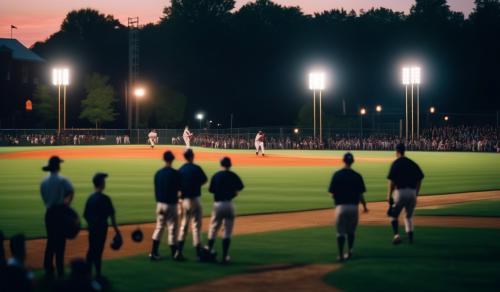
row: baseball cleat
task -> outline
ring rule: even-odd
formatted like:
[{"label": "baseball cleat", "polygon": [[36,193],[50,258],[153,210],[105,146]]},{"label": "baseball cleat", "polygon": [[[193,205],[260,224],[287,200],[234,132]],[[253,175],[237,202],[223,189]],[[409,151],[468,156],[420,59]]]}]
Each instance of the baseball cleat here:
[{"label": "baseball cleat", "polygon": [[150,260],[152,261],[156,261],[160,260],[160,256],[157,254],[150,253],[149,256]]},{"label": "baseball cleat", "polygon": [[223,258],[221,262],[221,263],[225,264],[230,263],[231,259],[229,255],[228,255],[224,257]]},{"label": "baseball cleat", "polygon": [[338,255],[336,260],[339,262],[344,262],[345,260],[344,256],[342,255]]},{"label": "baseball cleat", "polygon": [[256,152],[257,157],[258,156],[258,152]]},{"label": "baseball cleat", "polygon": [[402,241],[399,235],[395,235],[392,241],[393,244],[396,245],[400,244]]},{"label": "baseball cleat", "polygon": [[182,253],[182,252],[177,251],[175,255],[174,256],[174,260],[181,262],[186,260],[186,259]]},{"label": "baseball cleat", "polygon": [[349,252],[344,254],[344,259],[347,260],[351,259],[352,257],[352,252]]}]

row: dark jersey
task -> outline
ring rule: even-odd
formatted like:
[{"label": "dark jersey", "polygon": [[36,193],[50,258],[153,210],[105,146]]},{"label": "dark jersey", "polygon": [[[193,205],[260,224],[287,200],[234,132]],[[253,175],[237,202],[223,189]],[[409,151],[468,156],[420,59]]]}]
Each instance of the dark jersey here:
[{"label": "dark jersey", "polygon": [[96,192],[96,193],[91,194],[86,203],[84,213],[84,217],[88,223],[89,227],[108,227],[108,218],[116,213],[115,212],[111,199],[105,194]]},{"label": "dark jersey", "polygon": [[424,178],[424,174],[418,165],[413,161],[403,156],[395,160],[392,164],[387,178],[392,181],[396,185],[396,189],[409,188],[415,189],[418,182]]},{"label": "dark jersey", "polygon": [[180,175],[181,179],[181,198],[195,198],[201,196],[201,186],[207,182],[207,178],[203,170],[198,165],[191,163],[185,163],[179,170]]},{"label": "dark jersey", "polygon": [[329,192],[333,193],[333,197],[336,205],[347,204],[351,204],[358,205],[361,199],[361,195],[366,192],[366,188],[363,179],[361,175],[355,171],[351,169],[344,168],[334,173],[329,188]]},{"label": "dark jersey", "polygon": [[212,177],[209,188],[209,192],[214,193],[214,201],[218,202],[221,201],[230,201],[236,196],[237,192],[241,191],[244,187],[243,183],[237,174],[228,170],[229,171],[219,171]]},{"label": "dark jersey", "polygon": [[165,167],[157,171],[154,178],[155,194],[156,201],[161,203],[170,204],[176,204],[178,201],[178,193],[180,189],[180,175],[178,171],[170,167]]}]

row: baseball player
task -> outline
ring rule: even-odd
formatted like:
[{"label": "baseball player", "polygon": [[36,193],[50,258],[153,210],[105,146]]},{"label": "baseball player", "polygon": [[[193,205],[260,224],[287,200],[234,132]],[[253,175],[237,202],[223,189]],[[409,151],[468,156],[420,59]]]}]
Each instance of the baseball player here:
[{"label": "baseball player", "polygon": [[154,129],[150,131],[148,135],[148,143],[150,143],[150,147],[153,148],[157,142],[158,137],[157,133],[155,129]]},{"label": "baseball player", "polygon": [[421,182],[424,177],[423,173],[419,166],[413,161],[405,156],[405,145],[401,143],[396,146],[396,154],[397,158],[392,164],[389,173],[387,177],[389,181],[387,200],[392,209],[390,216],[392,217],[391,222],[394,235],[393,240],[393,244],[400,244],[401,240],[398,229],[398,217],[404,207],[406,215],[405,220],[405,227],[407,235],[408,235],[409,243],[413,243],[413,212],[416,205],[418,194],[421,186]]},{"label": "baseball player", "polygon": [[44,266],[45,272],[48,277],[52,277],[54,272],[53,261],[55,256],[56,267],[59,278],[64,275],[64,256],[66,240],[62,224],[64,221],[64,205],[70,205],[74,196],[74,189],[70,181],[59,174],[60,170],[60,164],[64,161],[57,156],[53,156],[48,160],[48,165],[43,167],[43,171],[50,172],[50,175],[45,178],[41,184],[40,190],[43,201],[46,208],[45,219],[45,223],[47,234],[47,241],[44,259]]},{"label": "baseball player", "polygon": [[264,150],[264,146],[265,134],[261,131],[260,131],[256,134],[255,141],[256,154],[257,156],[259,155],[259,151],[261,151],[263,157],[264,155],[265,157]]},{"label": "baseball player", "polygon": [[[352,257],[352,251],[354,244],[355,232],[358,222],[358,206],[361,201],[365,212],[369,212],[363,194],[366,190],[362,176],[350,167],[354,162],[354,156],[350,153],[346,153],[343,158],[344,166],[341,170],[336,171],[333,176],[329,187],[329,191],[332,195],[336,206],[335,210],[338,248],[339,253],[338,260],[343,261]],[[346,236],[347,238],[349,251],[344,255],[344,247]]]},{"label": "baseball player", "polygon": [[213,250],[217,234],[222,224],[224,224],[224,233],[222,242],[223,252],[222,262],[226,263],[230,261],[230,257],[228,254],[234,222],[235,214],[234,207],[232,201],[244,187],[244,186],[239,176],[230,170],[231,166],[232,166],[230,158],[224,157],[220,163],[222,170],[218,172],[212,177],[208,191],[214,194],[214,203],[211,217],[210,228],[208,234],[208,248],[213,254]]},{"label": "baseball player", "polygon": [[191,148],[190,147],[190,144],[191,138],[193,135],[194,134],[190,132],[188,126],[185,126],[185,128],[183,134],[183,139],[185,143],[187,149]]},{"label": "baseball player", "polygon": [[97,278],[101,276],[101,271],[102,255],[107,235],[108,227],[108,218],[111,218],[111,222],[116,234],[120,234],[115,217],[115,211],[110,197],[103,193],[106,184],[104,179],[109,175],[105,173],[96,173],[92,180],[95,188],[95,191],[87,200],[84,211],[84,217],[88,224],[89,238],[89,247],[86,258],[88,264],[91,269],[94,264]]},{"label": "baseball player", "polygon": [[159,260],[160,256],[158,251],[160,242],[165,228],[165,224],[167,224],[168,234],[168,241],[171,251],[171,256],[175,259],[177,248],[177,238],[176,238],[178,227],[178,208],[177,204],[178,200],[178,193],[180,189],[180,175],[178,171],[172,168],[172,164],[175,158],[171,151],[166,151],[163,156],[165,163],[165,167],[157,171],[154,178],[156,205],[157,222],[156,227],[152,236],[153,243],[151,252],[149,256],[151,260]]},{"label": "baseball player", "polygon": [[201,186],[207,182],[207,178],[201,167],[193,163],[194,159],[194,154],[191,149],[187,149],[184,154],[186,162],[179,170],[181,181],[180,186],[183,212],[182,215],[181,226],[178,239],[178,253],[177,257],[181,260],[184,258],[182,253],[186,236],[188,231],[188,226],[191,222],[192,229],[193,245],[195,247],[198,259],[202,248],[201,243],[202,206],[200,201],[201,191]]}]

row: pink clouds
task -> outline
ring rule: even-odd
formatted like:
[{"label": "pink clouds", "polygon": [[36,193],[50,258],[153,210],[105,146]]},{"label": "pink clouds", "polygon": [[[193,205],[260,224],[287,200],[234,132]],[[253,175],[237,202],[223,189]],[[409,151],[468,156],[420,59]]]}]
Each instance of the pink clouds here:
[{"label": "pink clouds", "polygon": [[[48,0],[44,1],[34,0],[1,0],[0,5],[0,37],[10,37],[10,24],[16,25],[18,29],[14,31],[14,37],[18,39],[26,46],[31,46],[34,42],[44,40],[59,29],[61,23],[65,16],[70,10],[88,7],[97,9],[103,13],[113,15],[126,25],[128,16],[139,16],[141,23],[157,22],[162,15],[163,8],[168,4],[168,0],[105,0],[74,0],[70,1],[58,0]],[[414,1],[409,0],[291,0],[273,0],[281,5],[294,6],[301,6],[304,12],[309,14],[320,11],[343,7],[347,10],[369,9],[373,7],[387,7],[395,10],[408,12]],[[461,11],[468,15],[474,6],[473,0],[448,0],[451,9]],[[236,0],[237,9],[251,0]]]}]

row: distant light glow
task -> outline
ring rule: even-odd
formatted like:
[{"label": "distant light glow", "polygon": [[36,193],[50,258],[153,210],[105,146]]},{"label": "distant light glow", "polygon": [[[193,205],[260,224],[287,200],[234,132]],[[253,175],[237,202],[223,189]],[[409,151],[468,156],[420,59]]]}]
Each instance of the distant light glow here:
[{"label": "distant light glow", "polygon": [[382,106],[381,105],[377,105],[376,107],[376,111],[379,112],[383,111],[382,110]]},{"label": "distant light glow", "polygon": [[449,120],[449,117],[448,116],[444,116],[444,120],[447,121]]},{"label": "distant light glow", "polygon": [[204,117],[205,116],[201,113],[197,113],[199,114],[196,114],[196,119],[197,119],[201,121]]},{"label": "distant light glow", "polygon": [[145,89],[141,87],[137,88],[134,91],[134,95],[139,98],[141,98],[145,96]]},{"label": "distant light glow", "polygon": [[325,88],[325,74],[321,72],[313,72],[309,74],[309,86],[310,90],[324,90]]},{"label": "distant light glow", "polygon": [[361,108],[360,110],[360,114],[363,115],[364,115],[368,112],[367,111],[365,108]]},{"label": "distant light glow", "polygon": [[297,128],[296,128],[292,131],[296,134],[300,133],[299,132],[299,129]]},{"label": "distant light glow", "polygon": [[434,106],[430,107],[429,111],[430,111],[431,114],[434,114],[436,110]]}]

